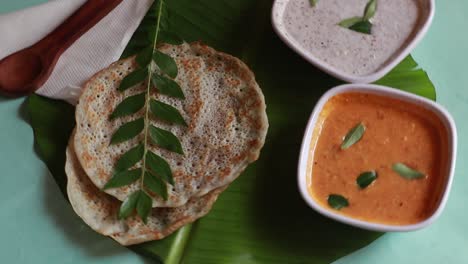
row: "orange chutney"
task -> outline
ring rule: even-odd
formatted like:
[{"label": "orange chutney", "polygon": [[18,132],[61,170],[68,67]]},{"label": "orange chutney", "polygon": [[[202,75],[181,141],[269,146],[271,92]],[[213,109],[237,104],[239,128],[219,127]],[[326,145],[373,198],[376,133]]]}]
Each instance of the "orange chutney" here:
[{"label": "orange chutney", "polygon": [[[356,219],[382,224],[401,225],[413,224],[426,219],[434,212],[440,199],[445,177],[447,150],[447,133],[443,124],[435,114],[426,109],[411,103],[377,95],[353,92],[340,94],[333,97],[326,103],[320,114],[314,132],[311,147],[312,154],[308,166],[309,170],[308,187],[310,196],[323,207]],[[343,151],[340,147],[346,134],[361,122],[366,128],[361,140]],[[396,163],[402,163],[425,174],[425,177],[418,179],[406,179],[394,171],[391,166]],[[379,176],[372,184],[363,189],[357,185],[356,179],[362,172],[375,170]],[[330,194],[340,194],[348,200],[349,206],[338,210],[332,209],[328,204],[327,199]]]}]

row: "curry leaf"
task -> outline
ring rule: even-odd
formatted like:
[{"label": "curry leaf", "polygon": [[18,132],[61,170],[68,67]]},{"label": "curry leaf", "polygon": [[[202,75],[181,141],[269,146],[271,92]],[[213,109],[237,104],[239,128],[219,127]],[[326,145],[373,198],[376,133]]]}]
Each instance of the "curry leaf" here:
[{"label": "curry leaf", "polygon": [[119,172],[114,175],[105,185],[102,189],[116,188],[131,184],[132,183],[139,179],[143,171],[139,168],[132,170]]},{"label": "curry leaf", "polygon": [[357,185],[362,189],[366,188],[376,180],[378,176],[376,172],[377,171],[366,171],[368,172],[364,172],[359,175],[356,181]]},{"label": "curry leaf", "polygon": [[154,126],[150,126],[149,130],[151,139],[152,139],[153,143],[159,146],[160,147],[170,151],[175,152],[179,154],[183,154],[183,150],[180,142],[176,136],[171,132]]},{"label": "curry leaf", "polygon": [[161,75],[155,74],[152,77],[153,84],[158,91],[162,94],[163,94],[174,97],[184,99],[185,97],[183,92],[181,88],[178,83],[173,80]]},{"label": "curry leaf", "polygon": [[[150,16],[149,19],[148,23],[151,23],[152,27],[152,30],[147,31],[147,37],[148,39],[151,43],[150,47],[155,47],[158,42],[159,38],[159,34],[161,26],[162,20],[162,14],[163,12],[162,3],[158,11],[158,15]],[[155,25],[156,25],[156,30],[153,30]],[[153,56],[154,54],[155,48],[154,50],[153,48]]]},{"label": "curry leaf", "polygon": [[[160,20],[159,21],[160,31],[163,30],[167,30],[169,27],[169,13],[167,8],[163,8],[159,16]],[[159,40],[160,33],[159,31],[158,38]]]},{"label": "curry leaf", "polygon": [[113,135],[111,139],[111,144],[115,144],[120,143],[126,141],[135,137],[142,132],[142,131],[144,127],[144,121],[143,117],[138,119],[127,123],[121,126]]},{"label": "curry leaf", "polygon": [[124,171],[130,168],[143,158],[144,152],[144,148],[143,144],[140,143],[140,144],[133,148],[128,151],[120,157],[115,166],[115,171],[118,172]]},{"label": "curry leaf", "polygon": [[355,24],[349,27],[349,29],[360,33],[367,34],[371,34],[372,25],[369,21],[365,20],[365,21],[358,22]]},{"label": "curry leaf", "polygon": [[413,169],[402,163],[395,163],[394,165],[393,163],[392,169],[396,172],[402,177],[408,179],[417,179],[424,178],[425,176],[425,174]]},{"label": "curry leaf", "polygon": [[127,197],[121,205],[118,216],[119,219],[124,219],[131,215],[135,209],[139,198],[140,192],[141,191],[135,191]]},{"label": "curry leaf", "polygon": [[125,77],[120,84],[119,88],[117,89],[120,91],[124,91],[138,84],[144,82],[148,75],[148,70],[145,68],[141,68],[132,72]]},{"label": "curry leaf", "polygon": [[163,30],[162,29],[159,33],[158,42],[171,44],[174,45],[179,45],[183,43],[183,40],[177,35],[171,32]]},{"label": "curry leaf", "polygon": [[167,187],[166,183],[164,182],[158,177],[152,174],[151,172],[147,171],[144,178],[144,186],[152,192],[160,196],[165,200],[168,198]]},{"label": "curry leaf", "polygon": [[141,94],[134,95],[126,98],[119,104],[110,116],[110,120],[112,120],[118,117],[120,117],[136,113],[137,112],[144,107],[145,101],[145,93],[141,93]]},{"label": "curry leaf", "polygon": [[134,38],[133,37],[132,42],[129,43],[126,49],[122,55],[122,58],[128,58],[128,57],[136,54],[146,47],[152,44],[148,41],[146,36],[143,37],[136,32]]},{"label": "curry leaf", "polygon": [[155,32],[156,27],[157,23],[158,5],[157,1],[154,1],[152,5],[140,24],[122,55],[121,58],[126,58],[132,55],[139,53],[144,48],[148,46],[153,46],[154,38],[149,38],[149,32]]},{"label": "curry leaf", "polygon": [[146,157],[146,164],[151,171],[155,174],[160,177],[165,181],[171,184],[173,186],[174,182],[171,170],[169,165],[164,159],[150,151],[148,151]]},{"label": "curry leaf", "polygon": [[[174,59],[168,55],[158,51],[155,44],[159,42],[164,41],[181,44],[181,40],[177,36],[162,29],[168,26],[163,0],[153,2],[149,12],[145,17],[135,35],[135,46],[127,50],[125,54],[137,54],[135,58],[138,68],[123,79],[118,90],[123,91],[145,81],[145,92],[125,98],[116,108],[110,116],[111,120],[120,117],[138,113],[143,109],[138,119],[122,124],[112,136],[109,144],[118,144],[141,135],[142,141],[137,146],[122,155],[115,165],[115,175],[106,183],[105,188],[118,188],[132,183],[141,178],[138,191],[130,195],[122,205],[119,217],[124,218],[130,215],[132,211],[136,208],[138,214],[145,223],[152,206],[152,199],[145,191],[145,187],[167,199],[166,182],[174,184],[171,168],[166,160],[150,151],[151,141],[156,145],[167,150],[183,154],[182,146],[178,138],[171,132],[151,125],[150,111],[157,118],[176,124],[187,125],[178,110],[171,106],[150,98],[152,94],[151,89],[154,85],[159,93],[178,98],[185,98],[182,90],[176,81],[170,78],[175,78],[178,73],[177,65]],[[135,47],[143,46],[146,44],[145,48],[139,52],[134,50]],[[133,166],[140,167],[129,171]],[[161,73],[155,73],[158,67]]]},{"label": "curry leaf", "polygon": [[153,56],[153,59],[156,64],[160,69],[163,72],[172,78],[176,78],[178,73],[177,65],[173,58],[170,56],[166,54],[156,50]]},{"label": "curry leaf", "polygon": [[152,200],[144,191],[140,191],[140,192],[137,204],[136,206],[137,212],[140,217],[143,221],[145,223],[147,223],[147,218],[152,208]]},{"label": "curry leaf", "polygon": [[370,19],[375,15],[377,5],[377,1],[375,0],[370,0],[367,4],[365,8],[363,19],[364,20],[368,21]]},{"label": "curry leaf", "polygon": [[153,51],[153,47],[151,46],[149,46],[145,48],[136,56],[136,61],[140,67],[145,68],[149,65],[152,60]]},{"label": "curry leaf", "polygon": [[345,28],[348,28],[354,25],[359,22],[363,21],[362,17],[353,17],[341,21],[338,25]]},{"label": "curry leaf", "polygon": [[357,125],[348,132],[343,141],[341,147],[342,150],[346,149],[350,147],[359,141],[362,137],[365,131],[365,126],[361,123],[360,123]]},{"label": "curry leaf", "polygon": [[343,20],[337,25],[339,25],[345,28],[361,33],[367,34],[371,34],[372,26],[373,26],[371,22],[369,21],[375,14],[377,6],[377,1],[375,0],[369,0],[365,7],[363,17],[354,17]]},{"label": "curry leaf", "polygon": [[151,31],[148,32],[147,35],[148,40],[152,43],[151,44],[152,47],[155,46],[155,40],[157,40],[157,35],[156,31],[151,30]]},{"label": "curry leaf", "polygon": [[152,99],[150,102],[150,108],[153,115],[158,118],[167,122],[170,122],[176,124],[187,126],[187,124],[182,116],[178,110],[172,106],[156,100]]},{"label": "curry leaf", "polygon": [[[153,1],[153,3],[144,17],[140,24],[136,30],[134,35],[129,43],[132,44],[136,38],[141,44],[141,39],[144,38],[149,46],[152,43],[154,43],[154,34],[152,38],[149,33],[155,34],[157,27],[157,23],[160,18],[161,11],[162,7],[160,1]],[[128,53],[127,49],[124,53]]]},{"label": "curry leaf", "polygon": [[327,200],[330,207],[331,207],[334,209],[339,210],[345,207],[348,207],[349,205],[349,204],[348,200],[344,197],[340,195],[334,194],[330,194],[332,195],[329,195]]}]

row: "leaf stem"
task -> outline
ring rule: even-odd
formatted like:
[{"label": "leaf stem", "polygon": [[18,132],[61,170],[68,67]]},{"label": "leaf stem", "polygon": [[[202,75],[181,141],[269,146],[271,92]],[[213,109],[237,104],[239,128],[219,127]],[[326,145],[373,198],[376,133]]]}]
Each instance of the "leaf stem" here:
[{"label": "leaf stem", "polygon": [[[151,63],[147,66],[148,72],[148,77],[146,91],[145,107],[144,130],[144,149],[142,161],[142,172],[140,184],[141,184],[141,190],[146,193],[144,186],[144,180],[146,169],[146,157],[148,150],[148,145],[149,123],[150,102],[151,98],[150,96],[151,82],[151,78],[153,70],[153,64]],[[160,24],[163,5],[163,0],[159,0],[158,14],[157,17],[156,33],[154,39],[152,50],[152,54],[154,54],[156,47],[157,39],[158,37]]]},{"label": "leaf stem", "polygon": [[174,240],[171,247],[170,248],[167,256],[165,260],[165,264],[176,264],[181,263],[181,261],[184,255],[186,247],[188,243],[194,223],[183,226],[181,229],[178,230]]}]

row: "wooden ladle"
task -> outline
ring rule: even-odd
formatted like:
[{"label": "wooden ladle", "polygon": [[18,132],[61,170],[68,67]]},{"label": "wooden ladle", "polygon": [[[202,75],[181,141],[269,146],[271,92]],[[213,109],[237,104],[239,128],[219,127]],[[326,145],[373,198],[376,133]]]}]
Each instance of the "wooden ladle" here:
[{"label": "wooden ladle", "polygon": [[60,56],[78,39],[121,3],[124,0],[89,0],[52,32],[32,46],[12,54],[0,61],[0,93],[13,97],[19,97],[33,92],[43,85],[48,79]]}]

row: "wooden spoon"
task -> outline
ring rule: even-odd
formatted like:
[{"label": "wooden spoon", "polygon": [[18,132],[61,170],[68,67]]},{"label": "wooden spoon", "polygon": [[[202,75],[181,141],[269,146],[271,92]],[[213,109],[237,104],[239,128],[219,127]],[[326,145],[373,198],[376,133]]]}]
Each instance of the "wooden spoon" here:
[{"label": "wooden spoon", "polygon": [[25,95],[33,92],[43,85],[49,77],[59,58],[74,42],[95,25],[124,0],[89,0],[52,32],[32,46],[12,54],[0,61],[0,92],[8,96],[16,97]]}]

